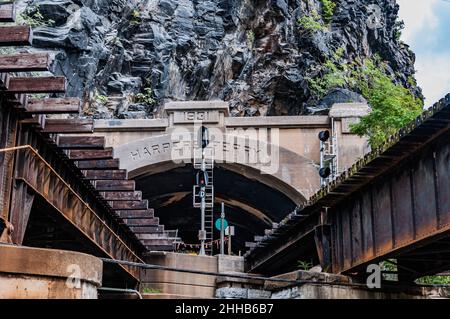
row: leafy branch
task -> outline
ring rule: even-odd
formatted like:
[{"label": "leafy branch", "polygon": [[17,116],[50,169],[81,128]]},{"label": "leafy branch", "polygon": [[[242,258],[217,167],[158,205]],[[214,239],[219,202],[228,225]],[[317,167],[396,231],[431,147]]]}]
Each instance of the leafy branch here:
[{"label": "leafy branch", "polygon": [[318,100],[325,96],[331,89],[340,88],[349,88],[362,94],[372,108],[372,112],[368,115],[362,118],[360,122],[351,126],[352,132],[360,136],[368,136],[370,145],[374,148],[380,146],[384,141],[422,113],[423,109],[423,101],[415,96],[412,92],[400,84],[395,82],[386,72],[386,64],[382,62],[380,58],[367,59],[350,63],[339,64],[339,60],[335,55],[334,60],[328,60],[323,64],[321,77],[307,79],[313,96]]}]

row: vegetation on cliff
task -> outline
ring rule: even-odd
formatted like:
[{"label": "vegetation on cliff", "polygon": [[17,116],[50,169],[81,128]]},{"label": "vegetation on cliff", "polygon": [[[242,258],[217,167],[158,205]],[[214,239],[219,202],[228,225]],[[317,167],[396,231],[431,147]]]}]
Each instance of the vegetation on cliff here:
[{"label": "vegetation on cliff", "polygon": [[337,52],[332,59],[327,60],[323,66],[321,76],[309,79],[309,84],[313,93],[319,99],[332,89],[339,88],[350,88],[354,91],[360,93],[368,102],[373,111],[367,116],[361,119],[359,123],[352,126],[352,131],[361,136],[368,136],[370,144],[373,148],[380,146],[386,139],[415,118],[420,115],[423,110],[423,101],[419,98],[415,97],[413,93],[387,74],[386,70],[387,64],[378,57],[371,59],[358,60],[353,62],[340,64],[341,56],[341,52]]}]

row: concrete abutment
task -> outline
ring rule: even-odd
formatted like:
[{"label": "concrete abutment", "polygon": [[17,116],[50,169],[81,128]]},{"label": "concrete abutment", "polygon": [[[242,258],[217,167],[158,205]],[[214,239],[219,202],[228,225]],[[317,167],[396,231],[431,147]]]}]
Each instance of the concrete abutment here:
[{"label": "concrete abutment", "polygon": [[102,281],[102,272],[103,265],[101,260],[97,258],[86,254],[75,252],[50,249],[45,249],[8,245],[0,245],[0,299],[97,299],[98,295],[98,289],[101,285]]}]

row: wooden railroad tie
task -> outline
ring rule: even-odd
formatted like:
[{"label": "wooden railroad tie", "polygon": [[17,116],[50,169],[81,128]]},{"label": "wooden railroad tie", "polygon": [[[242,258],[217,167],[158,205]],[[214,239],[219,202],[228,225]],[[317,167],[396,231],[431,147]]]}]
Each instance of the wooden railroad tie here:
[{"label": "wooden railroad tie", "polygon": [[149,218],[135,219],[122,219],[124,223],[128,225],[129,226],[158,226],[159,224],[159,218],[157,217],[153,218]]},{"label": "wooden railroad tie", "polygon": [[100,170],[119,169],[120,165],[120,160],[118,159],[111,159],[107,160],[94,160],[80,161],[76,161],[75,164],[79,169],[84,170]]},{"label": "wooden railroad tie", "polygon": [[164,225],[160,225],[156,226],[143,226],[142,227],[136,226],[130,226],[130,229],[136,234],[149,234],[164,233]]},{"label": "wooden railroad tie", "polygon": [[80,161],[84,160],[103,159],[113,159],[113,149],[111,148],[106,148],[108,149],[100,150],[71,150],[67,151],[67,153],[68,157],[72,160]]},{"label": "wooden railroad tie", "polygon": [[9,84],[7,90],[10,93],[65,93],[66,87],[66,77],[57,76],[55,77],[10,77]]},{"label": "wooden railroad tie", "polygon": [[111,201],[109,202],[112,208],[116,210],[144,210],[148,209],[148,202],[147,200],[143,200],[141,201]]},{"label": "wooden railroad tie", "polygon": [[29,99],[26,108],[26,112],[30,114],[79,114],[81,110],[81,103],[80,99],[76,98],[47,98],[43,99]]},{"label": "wooden railroad tie", "polygon": [[4,3],[0,3],[0,22],[5,23],[11,22],[15,22],[16,16],[16,9],[14,3],[15,2],[2,2]]},{"label": "wooden railroad tie", "polygon": [[33,38],[33,34],[32,30],[30,26],[7,26],[3,27],[0,27],[0,47],[11,46],[31,46]]},{"label": "wooden railroad tie", "polygon": [[116,213],[120,219],[130,219],[149,218],[154,217],[154,210],[152,209],[148,209],[144,210],[135,210],[131,211],[127,210],[117,210]]},{"label": "wooden railroad tie", "polygon": [[128,178],[128,174],[127,170],[120,169],[118,170],[89,170],[83,171],[83,173],[88,180],[127,180]]},{"label": "wooden railroad tie", "polygon": [[37,129],[42,130],[45,126],[46,121],[46,117],[42,115],[35,115],[31,117],[24,119],[19,122],[22,125],[29,125],[33,126]]},{"label": "wooden railroad tie", "polygon": [[21,72],[44,71],[48,71],[50,67],[51,61],[49,53],[20,53],[22,54],[6,55],[0,55],[0,72]]},{"label": "wooden railroad tie", "polygon": [[[44,133],[54,134],[61,133],[71,134],[86,133],[93,133],[94,129],[94,123],[92,119],[48,119],[45,128]],[[89,159],[94,159],[97,157],[93,157]]]},{"label": "wooden railroad tie", "polygon": [[122,191],[124,192],[102,192],[101,195],[108,201],[141,201],[142,199],[142,192],[140,191],[128,192]]},{"label": "wooden railroad tie", "polygon": [[104,180],[97,180],[91,182],[98,191],[105,191],[103,192],[110,191],[135,191],[135,181],[133,180],[116,181]]},{"label": "wooden railroad tie", "polygon": [[106,140],[104,136],[63,136],[59,135],[57,139],[57,144],[59,148],[64,149],[97,149],[101,150],[105,148]]}]

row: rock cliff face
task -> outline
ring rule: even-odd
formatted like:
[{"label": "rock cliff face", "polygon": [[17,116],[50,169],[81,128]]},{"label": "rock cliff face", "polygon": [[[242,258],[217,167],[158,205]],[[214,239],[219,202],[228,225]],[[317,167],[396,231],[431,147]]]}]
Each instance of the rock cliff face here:
[{"label": "rock cliff face", "polygon": [[[96,117],[139,118],[157,116],[165,100],[196,100],[223,99],[230,102],[231,115],[236,116],[283,115],[310,114],[326,110],[330,101],[361,100],[359,95],[344,89],[334,90],[320,103],[312,98],[307,79],[319,76],[322,64],[338,50],[342,51],[342,59],[349,62],[376,54],[389,63],[389,71],[398,81],[420,96],[420,90],[409,80],[414,73],[414,56],[406,45],[395,39],[398,8],[394,0],[335,0],[336,7],[330,21],[324,22],[321,15],[317,21],[325,27],[304,34],[298,21],[301,17],[323,12],[323,0],[59,0],[19,0],[28,18],[36,20],[34,44],[38,47],[54,49],[57,57],[53,70],[69,78],[69,95],[83,97],[86,102],[85,112]],[[151,88],[155,103],[144,101],[149,95],[136,99],[136,93],[149,92]]]}]

